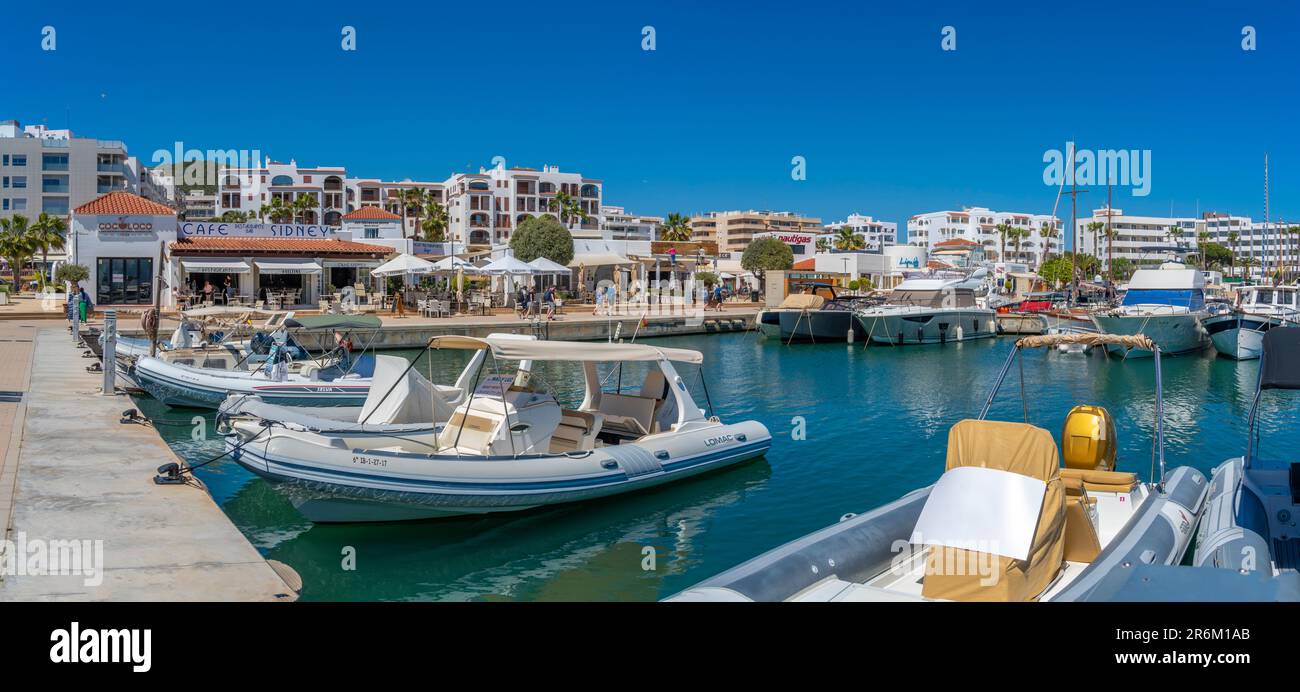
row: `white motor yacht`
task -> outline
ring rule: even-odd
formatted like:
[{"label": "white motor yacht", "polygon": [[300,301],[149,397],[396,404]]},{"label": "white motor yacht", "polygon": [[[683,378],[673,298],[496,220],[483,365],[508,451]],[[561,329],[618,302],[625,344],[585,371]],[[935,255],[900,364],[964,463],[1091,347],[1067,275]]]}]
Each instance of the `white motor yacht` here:
[{"label": "white motor yacht", "polygon": [[978,278],[952,279],[916,278],[901,282],[882,305],[857,309],[855,315],[863,332],[871,342],[882,344],[931,344],[991,337],[997,334],[996,311],[981,304],[980,288],[983,282]]},{"label": "white motor yacht", "polygon": [[1297,303],[1300,286],[1245,286],[1237,289],[1238,305],[1211,312],[1201,321],[1218,353],[1239,360],[1255,359],[1260,357],[1264,335],[1270,330],[1277,327],[1300,324],[1300,307]]},{"label": "white motor yacht", "polygon": [[[1165,355],[1176,355],[1201,351],[1211,342],[1200,320],[1208,315],[1204,292],[1205,280],[1202,272],[1175,261],[1169,261],[1154,269],[1139,269],[1134,273],[1119,307],[1093,312],[1091,317],[1098,331],[1105,334],[1146,336],[1158,344]],[[1107,345],[1108,353],[1129,357],[1148,357],[1151,353],[1143,349],[1133,349],[1121,344]]]}]

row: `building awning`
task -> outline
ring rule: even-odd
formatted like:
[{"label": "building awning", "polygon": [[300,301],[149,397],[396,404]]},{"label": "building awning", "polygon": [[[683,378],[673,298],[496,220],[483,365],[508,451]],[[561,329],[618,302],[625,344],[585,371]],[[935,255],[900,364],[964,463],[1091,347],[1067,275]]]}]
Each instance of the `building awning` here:
[{"label": "building awning", "polygon": [[322,272],[322,267],[313,260],[307,259],[256,259],[254,262],[261,274],[316,274]]},{"label": "building awning", "polygon": [[635,261],[614,253],[600,252],[593,252],[591,253],[576,253],[573,259],[567,264],[571,268],[616,265],[625,265],[638,264]]},{"label": "building awning", "polygon": [[188,272],[213,273],[249,273],[251,269],[247,263],[239,259],[233,258],[214,258],[190,259],[186,258],[181,260],[182,267]]}]

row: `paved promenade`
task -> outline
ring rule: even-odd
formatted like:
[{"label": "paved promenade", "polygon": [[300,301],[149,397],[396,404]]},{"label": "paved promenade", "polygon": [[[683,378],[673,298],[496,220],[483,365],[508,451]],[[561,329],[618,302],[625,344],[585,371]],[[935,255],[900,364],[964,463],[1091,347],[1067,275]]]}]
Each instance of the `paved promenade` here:
[{"label": "paved promenade", "polygon": [[8,442],[0,477],[0,529],[15,550],[53,541],[102,541],[102,584],[84,574],[54,576],[11,574],[0,577],[0,600],[103,600],[126,601],[187,600],[224,601],[249,600],[294,600],[295,592],[222,512],[204,488],[190,486],[158,486],[151,481],[157,467],[177,459],[152,428],[118,423],[122,411],[133,406],[128,397],[99,395],[101,376],[84,371],[94,361],[82,358],[61,320],[30,323],[8,320],[0,325],[0,390],[25,392],[20,402],[0,402],[0,432]]}]

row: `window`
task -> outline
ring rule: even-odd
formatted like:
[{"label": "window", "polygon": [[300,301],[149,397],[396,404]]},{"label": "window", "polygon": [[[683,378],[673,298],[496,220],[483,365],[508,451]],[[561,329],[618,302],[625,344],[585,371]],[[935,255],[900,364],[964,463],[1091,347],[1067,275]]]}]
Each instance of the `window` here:
[{"label": "window", "polygon": [[67,171],[69,158],[68,154],[43,154],[42,163],[43,170],[56,171]]},{"label": "window", "polygon": [[16,189],[24,189],[27,187],[26,180],[26,176],[12,176],[12,187]]},{"label": "window", "polygon": [[10,157],[8,154],[4,154],[0,162],[4,166],[8,166],[10,162]]},{"label": "window", "polygon": [[25,167],[27,164],[27,155],[13,155],[12,160],[12,166],[21,166]]},{"label": "window", "polygon": [[27,200],[24,198],[16,198],[12,200],[12,211],[25,211],[27,208]]},{"label": "window", "polygon": [[153,258],[98,258],[96,276],[97,304],[148,304],[152,302],[153,266]]},{"label": "window", "polygon": [[379,238],[379,230],[377,226],[368,226],[364,228],[364,239],[375,239]]}]

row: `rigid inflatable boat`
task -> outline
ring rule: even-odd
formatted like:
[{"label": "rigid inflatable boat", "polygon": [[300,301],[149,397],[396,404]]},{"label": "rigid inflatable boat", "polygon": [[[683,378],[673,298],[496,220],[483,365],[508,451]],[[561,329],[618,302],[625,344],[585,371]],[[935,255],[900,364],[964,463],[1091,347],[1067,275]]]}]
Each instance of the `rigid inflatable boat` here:
[{"label": "rigid inflatable boat", "polygon": [[[681,601],[1026,601],[1125,600],[1147,575],[1142,567],[1177,565],[1186,551],[1206,495],[1206,477],[1187,466],[1165,474],[1159,348],[1145,337],[1078,334],[1033,336],[1020,339],[1002,369],[978,419],[960,421],[949,431],[946,470],[936,483],[862,515],[847,515],[837,524],[770,551],[670,598]],[[1152,482],[1140,482],[1135,472],[1116,470],[1117,447],[1113,420],[1104,407],[1076,406],[1067,416],[1062,434],[1062,455],[1050,432],[1027,423],[985,420],[1007,371],[1024,348],[1084,343],[1151,349],[1156,355],[1156,395]]]},{"label": "rigid inflatable boat", "polygon": [[1271,389],[1300,390],[1300,327],[1274,327],[1264,334],[1261,345],[1260,373],[1250,414],[1245,455],[1223,462],[1213,472],[1207,509],[1199,528],[1193,565],[1226,569],[1245,574],[1253,574],[1300,600],[1300,527],[1300,461],[1294,460],[1293,449],[1274,450],[1280,452],[1292,452],[1292,459],[1261,457],[1256,442],[1256,428],[1262,394]]},{"label": "rigid inflatable boat", "polygon": [[273,334],[274,344],[266,357],[254,359],[251,352],[197,349],[183,350],[160,357],[137,357],[130,373],[135,382],[151,395],[169,406],[216,408],[231,394],[256,395],[268,403],[289,406],[330,406],[361,407],[366,400],[374,367],[374,358],[363,354],[355,357],[339,348],[316,358],[296,360],[292,357],[287,329],[332,329],[345,336],[353,330],[376,330],[382,323],[373,316],[322,315],[284,320],[284,328]]},{"label": "rigid inflatable boat", "polygon": [[[697,406],[672,362],[702,363],[702,355],[697,351],[642,345],[443,336],[430,339],[429,350],[455,349],[484,352],[463,401],[456,406],[446,423],[426,431],[398,434],[326,434],[253,420],[230,419],[225,444],[236,462],[273,483],[305,517],[316,522],[356,522],[409,520],[518,510],[601,497],[653,487],[763,455],[772,443],[768,430],[756,421],[724,423]],[[583,373],[582,401],[573,408],[565,407],[532,371],[505,366],[514,373],[502,372],[504,362],[575,362]],[[645,373],[638,388],[623,386],[624,365],[630,374],[640,362]],[[611,367],[602,378],[596,366],[602,362]],[[493,373],[482,375],[490,358]],[[612,390],[607,381],[618,373]]]}]

